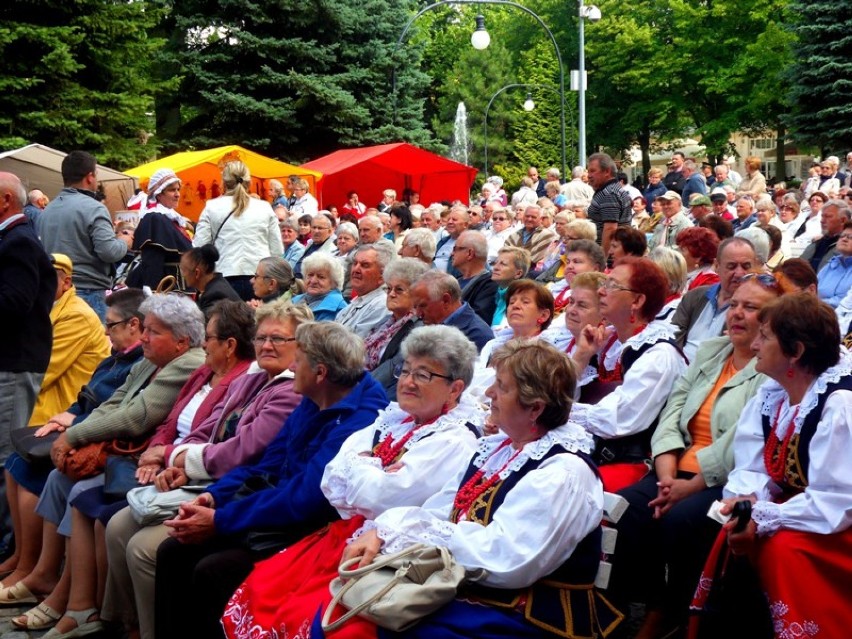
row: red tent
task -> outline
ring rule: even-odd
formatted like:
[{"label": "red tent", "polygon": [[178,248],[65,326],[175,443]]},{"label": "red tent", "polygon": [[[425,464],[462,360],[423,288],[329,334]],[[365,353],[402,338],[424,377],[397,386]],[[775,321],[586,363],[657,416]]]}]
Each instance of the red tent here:
[{"label": "red tent", "polygon": [[405,143],[395,143],[383,145],[338,151],[306,163],[302,167],[323,173],[323,180],[318,184],[319,192],[317,196],[322,207],[333,205],[342,206],[347,200],[347,192],[356,190],[360,200],[368,206],[374,206],[382,199],[382,191],[389,188],[396,190],[398,199],[402,199],[403,190],[408,187],[420,193],[420,202],[426,206],[435,201],[461,199],[464,203],[469,200],[471,186],[478,170]]}]

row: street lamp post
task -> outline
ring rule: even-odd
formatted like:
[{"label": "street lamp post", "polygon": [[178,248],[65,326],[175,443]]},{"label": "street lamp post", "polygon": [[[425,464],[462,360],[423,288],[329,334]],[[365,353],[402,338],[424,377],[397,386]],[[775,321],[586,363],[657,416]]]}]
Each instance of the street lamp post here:
[{"label": "street lamp post", "polygon": [[[521,10],[535,19],[548,35],[554,48],[559,70],[559,92],[561,100],[561,107],[560,111],[562,138],[561,158],[562,174],[566,175],[566,149],[565,126],[566,128],[564,90],[564,69],[561,54],[556,40],[552,32],[538,15],[527,7],[510,0],[440,0],[429,5],[420,10],[405,26],[395,46],[392,57],[396,54],[414,22],[425,13],[432,10],[445,5],[487,5],[508,6]],[[486,37],[487,33],[484,29],[484,20],[483,16],[477,16],[476,40],[472,39],[472,44],[477,48],[483,48],[487,47]],[[393,122],[396,123],[396,67],[392,71]]]},{"label": "street lamp post", "polygon": [[[493,103],[497,97],[507,90],[516,88],[541,89],[548,90],[558,94],[562,102],[561,107],[564,113],[565,106],[564,101],[564,95],[555,87],[547,85],[542,85],[523,83],[513,83],[503,87],[493,94],[487,104],[484,114],[483,126],[484,142],[484,172],[487,178],[488,172],[488,144],[487,133],[488,113]],[[535,107],[531,94],[528,92],[523,107],[525,111],[532,111]],[[563,126],[561,131],[563,148],[565,148],[565,141],[566,131],[564,125],[565,120],[563,116]],[[565,162],[563,157],[563,174],[564,176]]]},{"label": "street lamp post", "polygon": [[578,23],[579,45],[578,76],[577,82],[578,94],[578,149],[580,166],[586,167],[586,120],[585,97],[586,88],[585,75],[585,37],[584,30],[585,20],[597,21],[601,19],[601,13],[598,7],[584,4],[584,0],[578,0]]}]

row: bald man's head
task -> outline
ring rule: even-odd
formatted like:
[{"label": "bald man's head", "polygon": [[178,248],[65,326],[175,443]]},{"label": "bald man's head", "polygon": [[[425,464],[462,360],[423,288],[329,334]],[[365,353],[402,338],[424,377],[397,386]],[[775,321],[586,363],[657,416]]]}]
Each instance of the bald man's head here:
[{"label": "bald man's head", "polygon": [[0,220],[4,220],[11,216],[21,212],[26,202],[26,192],[19,178],[12,173],[4,172],[0,172]]}]

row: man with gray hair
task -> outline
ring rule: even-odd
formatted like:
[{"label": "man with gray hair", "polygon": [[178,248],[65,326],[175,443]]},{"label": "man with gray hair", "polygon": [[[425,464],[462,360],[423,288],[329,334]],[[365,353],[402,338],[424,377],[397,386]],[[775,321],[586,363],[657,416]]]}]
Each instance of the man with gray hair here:
[{"label": "man with gray hair", "polygon": [[572,179],[561,187],[560,192],[570,201],[583,201],[588,205],[594,196],[594,189],[582,180],[586,170],[583,166],[575,166],[572,171]]},{"label": "man with gray hair", "polygon": [[616,177],[616,165],[612,158],[606,153],[597,153],[590,156],[588,160],[588,174],[589,182],[595,192],[588,210],[588,218],[595,223],[597,230],[597,243],[602,247],[604,254],[608,254],[610,241],[618,226],[629,226],[632,219],[632,203],[629,196],[621,187]]},{"label": "man with gray hair", "polygon": [[526,206],[523,218],[523,227],[516,231],[506,239],[505,246],[514,246],[524,248],[530,252],[533,265],[537,264],[547,256],[549,246],[557,237],[555,231],[542,225],[542,209],[537,205]]},{"label": "man with gray hair", "polygon": [[37,222],[42,210],[46,207],[49,202],[49,198],[39,189],[32,189],[27,196],[28,201],[23,210],[33,228],[37,228]]},{"label": "man with gray hair", "polygon": [[447,273],[433,270],[426,273],[415,282],[410,291],[413,309],[426,325],[444,325],[456,327],[477,345],[477,350],[481,351],[484,345],[494,337],[493,331],[473,310],[469,305],[461,300],[461,291],[458,281]]},{"label": "man with gray hair", "polygon": [[837,252],[837,244],[845,223],[850,220],[850,208],[843,200],[831,199],[822,207],[820,220],[822,236],[810,244],[800,256],[809,262],[817,274],[824,267]]},{"label": "man with gray hair", "polygon": [[476,313],[490,326],[496,309],[497,282],[491,279],[491,273],[486,268],[488,252],[488,243],[484,234],[478,231],[470,230],[462,233],[455,244],[452,257],[453,265],[461,274],[458,280],[462,293],[462,301],[467,302]]},{"label": "man with gray hair", "polygon": [[[8,172],[0,172],[0,303],[0,332],[3,336],[0,346],[0,462],[4,463],[11,451],[11,431],[27,427],[45,373],[51,357],[52,325],[50,316],[58,284],[57,275],[46,252],[22,210],[26,200],[26,193],[18,177]],[[3,481],[0,478],[0,536],[12,529]]]},{"label": "man with gray hair", "polygon": [[457,239],[461,233],[468,229],[470,222],[470,216],[466,208],[461,205],[452,207],[445,223],[445,235],[438,240],[434,262],[436,269],[458,275],[453,270],[451,262],[453,247]]},{"label": "man with gray hair", "polygon": [[405,236],[402,241],[402,245],[398,253],[402,257],[411,257],[419,260],[432,267],[437,243],[433,232],[427,228],[412,228]]},{"label": "man with gray hair", "polygon": [[682,172],[685,181],[681,195],[683,206],[689,206],[690,202],[690,196],[694,194],[707,195],[707,189],[706,181],[702,172],[697,169],[696,162],[692,157],[684,161]]},{"label": "man with gray hair", "polygon": [[757,265],[757,257],[753,245],[747,239],[739,237],[725,239],[718,247],[715,269],[720,278],[719,283],[709,286],[699,286],[685,294],[670,321],[678,331],[677,340],[689,360],[694,360],[695,354],[701,343],[707,339],[721,335],[725,328],[726,313],[732,296],[740,284],[740,279]]},{"label": "man with gray hair", "polygon": [[358,247],[355,251],[350,273],[350,282],[354,298],[350,304],[337,315],[335,321],[344,326],[360,337],[365,338],[373,328],[383,323],[390,314],[386,306],[386,291],[384,286],[383,273],[385,268],[395,257],[395,251],[382,244],[369,244]]}]

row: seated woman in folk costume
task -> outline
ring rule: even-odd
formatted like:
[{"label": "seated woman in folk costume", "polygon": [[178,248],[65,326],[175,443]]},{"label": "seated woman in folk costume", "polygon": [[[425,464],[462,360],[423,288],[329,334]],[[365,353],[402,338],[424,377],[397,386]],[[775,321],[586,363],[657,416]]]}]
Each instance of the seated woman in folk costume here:
[{"label": "seated woman in folk costume", "polygon": [[734,440],[735,468],[728,477],[723,515],[732,513],[736,501],[751,502],[751,514],[741,531],[732,520],[722,530],[701,579],[692,607],[703,609],[712,590],[713,564],[723,557],[725,543],[734,555],[748,555],[766,594],[776,637],[847,637],[852,621],[852,498],[852,479],[847,458],[852,447],[852,356],[840,346],[840,333],[833,309],[806,293],[785,296],[760,311],[761,330],[753,343],[757,361],[756,369],[770,377],[743,411]]},{"label": "seated woman in folk costume", "polygon": [[[391,508],[363,527],[344,553],[344,560],[361,556],[361,566],[369,564],[380,553],[393,553],[418,542],[447,548],[459,565],[479,576],[461,589],[456,599],[403,632],[393,633],[358,619],[351,637],[489,637],[606,637],[623,617],[596,592],[593,583],[599,566],[603,493],[600,480],[587,454],[593,445],[590,437],[574,424],[566,423],[575,387],[574,369],[565,355],[541,340],[512,340],[496,351],[492,359],[497,372],[495,383],[488,389],[493,420],[503,432],[482,439],[468,467],[449,479],[442,490],[419,507]],[[322,629],[315,623],[310,636],[322,637]]]},{"label": "seated woman in folk costume", "polygon": [[616,491],[634,483],[648,472],[647,461],[650,457],[650,439],[658,419],[675,383],[687,369],[686,358],[674,342],[674,328],[669,324],[653,321],[665,303],[669,284],[661,268],[648,259],[627,257],[613,269],[599,291],[601,314],[604,320],[599,326],[586,326],[577,342],[572,358],[579,370],[584,370],[596,354],[598,361],[598,381],[615,388],[593,403],[579,402],[572,407],[571,419],[596,437],[595,461],[601,465],[601,472],[606,490]]},{"label": "seated woman in folk costume", "polygon": [[[464,392],[471,379],[478,349],[457,328],[442,326],[416,327],[402,343],[404,362],[398,371],[397,401],[381,412],[375,423],[349,437],[323,474],[322,491],[343,519],[311,535],[278,554],[258,564],[245,582],[238,588],[225,610],[223,622],[228,638],[306,636],[316,611],[332,599],[327,585],[336,576],[339,559],[351,534],[362,526],[366,518],[374,518],[390,507],[420,505],[442,488],[446,477],[462,473],[476,446],[476,429],[483,424],[487,413]],[[360,626],[356,621],[337,635],[343,637]]]}]

